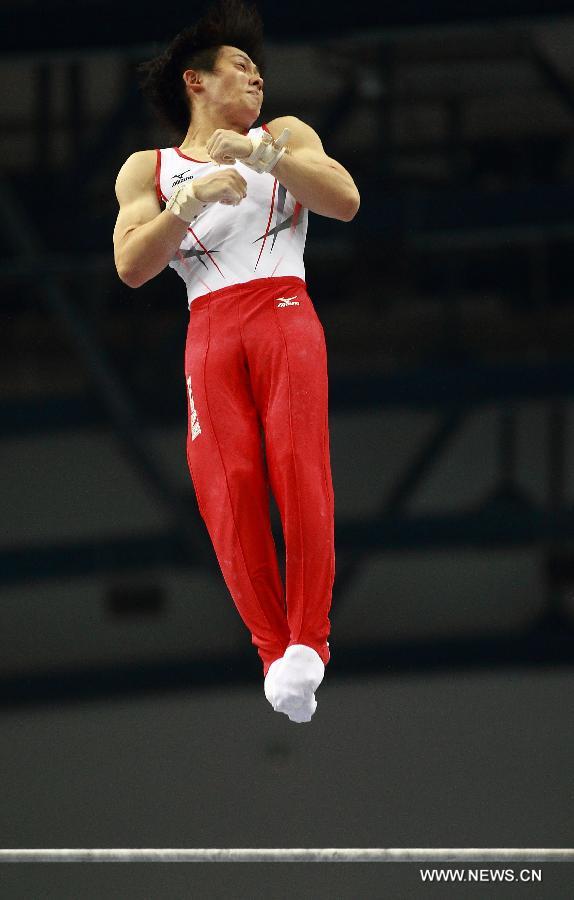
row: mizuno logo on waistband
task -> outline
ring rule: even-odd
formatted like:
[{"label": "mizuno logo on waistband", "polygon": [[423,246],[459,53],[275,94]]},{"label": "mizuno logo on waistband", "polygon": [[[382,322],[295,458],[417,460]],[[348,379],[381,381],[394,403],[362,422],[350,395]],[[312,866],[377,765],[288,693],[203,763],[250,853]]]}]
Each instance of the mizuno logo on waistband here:
[{"label": "mizuno logo on waistband", "polygon": [[296,300],[296,294],[295,297],[287,298],[275,298],[280,302],[277,302],[277,306],[280,307],[299,305],[299,301]]}]

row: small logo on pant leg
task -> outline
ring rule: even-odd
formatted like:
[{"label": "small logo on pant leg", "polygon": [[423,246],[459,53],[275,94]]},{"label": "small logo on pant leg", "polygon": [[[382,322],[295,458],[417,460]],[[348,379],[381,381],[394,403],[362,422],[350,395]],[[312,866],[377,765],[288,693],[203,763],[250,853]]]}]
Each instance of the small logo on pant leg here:
[{"label": "small logo on pant leg", "polygon": [[277,306],[280,307],[299,305],[299,301],[295,299],[297,295],[293,297],[289,298],[275,298],[280,302],[277,302]]},{"label": "small logo on pant leg", "polygon": [[187,376],[186,380],[188,392],[190,408],[190,414],[191,436],[193,442],[201,433],[201,428],[198,419],[197,412],[195,408],[192,392],[191,381],[191,376]]}]

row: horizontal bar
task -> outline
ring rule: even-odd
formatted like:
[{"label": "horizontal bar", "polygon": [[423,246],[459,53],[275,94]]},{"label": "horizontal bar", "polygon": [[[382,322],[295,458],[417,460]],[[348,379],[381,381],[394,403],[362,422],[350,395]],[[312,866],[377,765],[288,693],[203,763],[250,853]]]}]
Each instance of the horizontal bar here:
[{"label": "horizontal bar", "polygon": [[439,848],[422,849],[418,848],[398,849],[345,848],[295,849],[135,849],[28,849],[0,850],[0,862],[333,862],[437,862],[520,861],[541,862],[574,860],[574,849],[458,848],[447,849]]}]

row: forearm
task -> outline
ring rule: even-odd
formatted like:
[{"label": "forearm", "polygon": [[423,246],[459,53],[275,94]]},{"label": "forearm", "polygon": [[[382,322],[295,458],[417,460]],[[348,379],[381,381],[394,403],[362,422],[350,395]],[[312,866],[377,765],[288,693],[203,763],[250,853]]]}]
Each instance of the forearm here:
[{"label": "forearm", "polygon": [[133,288],[139,287],[160,273],[174,257],[187,232],[188,224],[166,209],[155,218],[144,224],[128,229],[120,240],[116,242],[115,253],[116,268],[122,281]]},{"label": "forearm", "polygon": [[350,175],[324,162],[318,162],[309,154],[297,154],[285,153],[270,173],[289,191],[302,206],[317,214],[349,222],[357,212],[360,201],[359,193]]}]

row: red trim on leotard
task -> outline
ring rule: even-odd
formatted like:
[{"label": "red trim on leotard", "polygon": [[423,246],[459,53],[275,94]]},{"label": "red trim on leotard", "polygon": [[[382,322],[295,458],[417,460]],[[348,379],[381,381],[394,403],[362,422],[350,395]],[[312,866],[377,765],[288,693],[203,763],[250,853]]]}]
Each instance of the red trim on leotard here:
[{"label": "red trim on leotard", "polygon": [[269,133],[271,132],[269,130],[266,123],[263,123],[261,127],[263,127],[261,128]]},{"label": "red trim on leotard", "polygon": [[173,148],[179,156],[185,159],[199,163],[204,164],[208,163],[213,162],[213,160],[203,161],[198,160],[187,155],[182,152],[178,147],[174,147]]},{"label": "red trim on leotard", "polygon": [[296,201],[294,209],[292,222],[291,227],[292,232],[296,228],[301,210],[303,209],[302,204]]},{"label": "red trim on leotard", "polygon": [[160,205],[164,199],[162,194],[161,187],[161,150],[156,148],[156,156],[155,179],[155,186],[157,198]]},{"label": "red trim on leotard", "polygon": [[273,212],[276,192],[278,181],[277,183],[277,179],[274,179],[274,183],[269,216],[258,259],[255,266],[255,270],[256,270],[262,254],[269,231],[270,224]]}]

